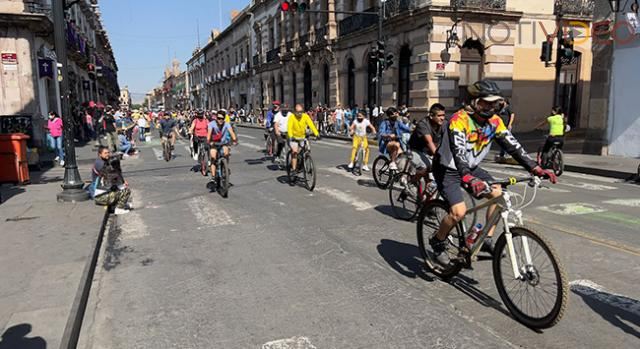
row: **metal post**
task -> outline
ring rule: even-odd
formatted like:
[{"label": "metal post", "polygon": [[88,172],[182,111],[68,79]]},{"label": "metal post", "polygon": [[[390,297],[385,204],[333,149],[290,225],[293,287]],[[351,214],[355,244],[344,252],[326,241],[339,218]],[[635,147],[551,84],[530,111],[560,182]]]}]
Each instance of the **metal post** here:
[{"label": "metal post", "polygon": [[555,66],[556,72],[555,76],[554,89],[554,105],[551,107],[560,106],[560,79],[562,67],[562,51],[561,42],[562,44],[564,34],[562,26],[562,18],[563,16],[561,7],[558,15],[557,28],[558,26],[557,35],[557,45],[556,52],[557,54]]},{"label": "metal post", "polygon": [[[378,58],[377,63],[377,68],[378,68],[376,72],[377,76],[376,87],[377,88],[376,95],[376,102],[377,108],[382,108],[383,103],[382,102],[382,75],[383,77],[382,71],[384,67],[380,67],[380,61]],[[383,7],[385,3],[381,1],[379,6],[378,17],[378,31],[377,35],[378,37],[378,41],[382,41],[382,31],[384,11]]]},{"label": "metal post", "polygon": [[77,167],[74,140],[73,118],[70,112],[69,99],[70,93],[69,88],[65,31],[64,25],[65,21],[64,15],[65,7],[64,0],[53,0],[53,13],[55,48],[57,60],[61,65],[62,80],[60,84],[61,92],[61,99],[63,126],[63,130],[65,157],[65,169],[64,180],[62,185],[63,191],[57,195],[58,202],[71,202],[84,201],[89,199],[88,193],[83,190],[83,183]]}]

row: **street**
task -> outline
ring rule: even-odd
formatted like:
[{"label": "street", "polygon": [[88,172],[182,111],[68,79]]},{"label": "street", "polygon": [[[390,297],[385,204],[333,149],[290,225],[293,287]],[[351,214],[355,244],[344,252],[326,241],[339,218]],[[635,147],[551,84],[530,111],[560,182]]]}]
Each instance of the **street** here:
[{"label": "street", "polygon": [[[206,189],[208,179],[190,169],[196,164],[189,156],[187,141],[177,141],[174,160],[165,163],[157,137],[140,147],[141,154],[123,161],[124,175],[131,185],[135,210],[112,220],[94,280],[82,330],[80,347],[112,348],[278,348],[283,342],[298,348],[480,348],[514,347],[537,348],[637,348],[640,344],[640,243],[637,238],[639,228],[640,186],[613,179],[573,173],[563,174],[559,183],[540,190],[533,205],[524,210],[526,224],[551,240],[565,267],[570,281],[569,305],[563,319],[555,327],[542,331],[534,331],[513,320],[501,301],[494,284],[490,259],[481,259],[447,284],[425,271],[416,242],[416,222],[403,222],[392,217],[387,191],[377,189],[368,171],[358,178],[345,169],[352,145],[344,141],[327,139],[312,142],[312,153],[318,171],[317,186],[313,192],[287,183],[286,175],[263,156],[263,131],[239,127],[239,145],[231,149],[231,189],[227,199]],[[516,167],[486,162],[483,166],[498,178],[525,173]],[[372,146],[369,166],[379,153]]]}]

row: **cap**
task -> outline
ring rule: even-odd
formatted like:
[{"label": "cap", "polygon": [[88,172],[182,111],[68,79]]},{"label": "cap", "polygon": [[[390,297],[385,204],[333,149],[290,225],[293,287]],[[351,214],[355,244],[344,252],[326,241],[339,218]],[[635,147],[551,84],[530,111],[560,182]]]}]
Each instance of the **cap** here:
[{"label": "cap", "polygon": [[277,100],[273,101],[272,105],[276,106],[280,106],[281,104],[281,102]]}]

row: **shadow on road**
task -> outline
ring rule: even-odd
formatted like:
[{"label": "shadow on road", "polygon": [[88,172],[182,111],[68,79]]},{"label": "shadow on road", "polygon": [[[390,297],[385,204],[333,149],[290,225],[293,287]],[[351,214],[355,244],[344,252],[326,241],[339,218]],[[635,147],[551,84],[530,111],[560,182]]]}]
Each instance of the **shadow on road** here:
[{"label": "shadow on road", "polygon": [[22,324],[16,325],[9,328],[2,334],[0,341],[0,349],[47,349],[47,342],[41,337],[35,337],[29,338],[25,337],[32,331],[32,325],[24,323]]},{"label": "shadow on road", "polygon": [[401,274],[409,278],[419,278],[429,282],[435,281],[430,277],[425,273],[424,266],[424,262],[421,257],[417,246],[386,239],[382,239],[377,247],[378,252],[392,268]]},{"label": "shadow on road", "polygon": [[263,158],[253,159],[245,159],[244,162],[249,165],[259,165],[265,163],[266,159],[265,157],[261,157]]},{"label": "shadow on road", "polygon": [[357,182],[358,185],[368,188],[378,188],[378,187],[374,180],[370,179],[358,179]]},{"label": "shadow on road", "polygon": [[511,316],[509,312],[503,307],[501,302],[497,300],[475,286],[479,283],[474,279],[470,278],[463,274],[459,274],[453,278],[448,283],[483,306],[492,308],[507,316]]},{"label": "shadow on road", "polygon": [[640,301],[620,295],[613,294],[585,285],[571,285],[572,292],[580,296],[589,307],[612,325],[637,338],[640,338],[640,331],[637,329],[640,328]]}]

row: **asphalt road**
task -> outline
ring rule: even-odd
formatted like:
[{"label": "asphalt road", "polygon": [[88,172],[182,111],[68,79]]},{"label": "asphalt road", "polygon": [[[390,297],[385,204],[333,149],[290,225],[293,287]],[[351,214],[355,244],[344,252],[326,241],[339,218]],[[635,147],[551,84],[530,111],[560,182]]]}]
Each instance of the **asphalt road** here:
[{"label": "asphalt road", "polygon": [[[189,158],[186,143],[176,145],[176,158],[168,163],[159,159],[161,148],[156,140],[142,147],[140,156],[124,161],[125,176],[133,187],[135,212],[119,217],[108,238],[94,282],[81,342],[85,347],[102,348],[462,348],[493,347],[560,348],[593,347],[637,348],[640,344],[640,250],[639,229],[640,186],[600,177],[567,173],[557,185],[540,191],[535,202],[524,211],[527,224],[550,239],[561,256],[571,282],[569,307],[560,324],[546,331],[533,331],[512,319],[498,296],[488,260],[482,260],[448,284],[423,271],[415,235],[415,223],[399,221],[389,215],[388,192],[376,189],[369,172],[357,178],[344,170],[351,144],[325,139],[312,143],[314,161],[319,170],[316,190],[312,194],[300,186],[289,187],[284,173],[263,159],[261,130],[240,129],[240,144],[233,149],[231,164],[233,186],[227,199],[208,191],[205,178],[190,170],[195,162]],[[485,167],[497,177],[523,173],[516,167],[487,163]],[[378,153],[372,148],[370,163]]]}]

